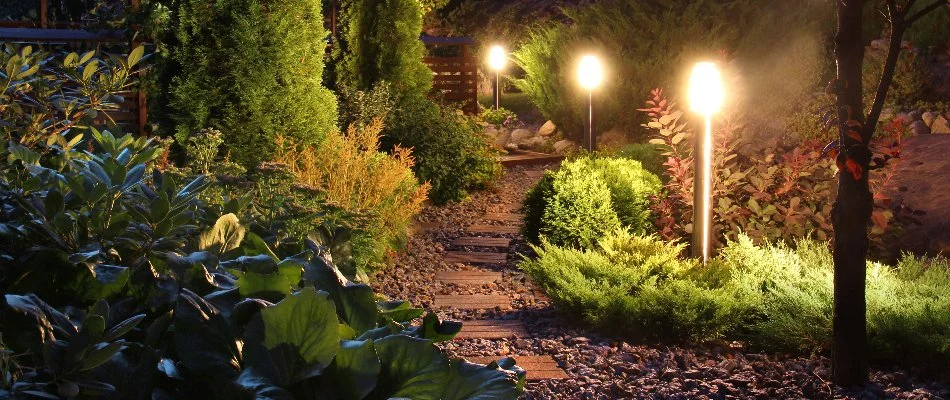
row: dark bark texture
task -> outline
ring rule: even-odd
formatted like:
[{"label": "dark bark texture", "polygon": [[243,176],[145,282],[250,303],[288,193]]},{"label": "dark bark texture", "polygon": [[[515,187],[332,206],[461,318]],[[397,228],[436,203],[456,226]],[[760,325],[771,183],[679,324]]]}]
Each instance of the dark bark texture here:
[{"label": "dark bark texture", "polygon": [[867,251],[869,246],[868,229],[873,204],[867,174],[871,158],[867,143],[870,138],[863,113],[862,94],[862,70],[864,51],[862,32],[864,0],[838,0],[838,31],[835,39],[837,112],[840,139],[837,160],[839,171],[838,195],[833,207],[832,218],[834,229],[834,300],[832,361],[834,383],[843,386],[860,385],[867,381],[868,369],[865,292]]}]

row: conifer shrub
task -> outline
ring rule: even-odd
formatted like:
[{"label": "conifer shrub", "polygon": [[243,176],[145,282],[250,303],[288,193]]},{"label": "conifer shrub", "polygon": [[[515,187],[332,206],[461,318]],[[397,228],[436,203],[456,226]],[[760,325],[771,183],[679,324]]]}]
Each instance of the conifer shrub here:
[{"label": "conifer shrub", "polygon": [[170,65],[166,66],[172,76],[167,100],[176,137],[180,143],[187,143],[188,136],[205,128],[214,128],[222,132],[226,148],[236,162],[251,168],[273,155],[276,148],[274,141],[278,134],[311,144],[319,142],[324,136],[336,129],[337,115],[336,99],[330,91],[322,86],[326,34],[319,0],[278,0],[264,3],[258,0],[221,0],[212,3],[200,0],[182,0],[178,6],[171,25],[175,40],[170,44]]},{"label": "conifer shrub", "polygon": [[526,238],[535,243],[542,237],[552,244],[573,247],[592,248],[599,238],[621,227],[631,232],[642,234],[652,232],[651,207],[650,198],[660,192],[661,184],[658,177],[644,169],[638,161],[625,159],[585,157],[563,163],[557,172],[547,173],[538,184],[528,192],[524,205],[525,218],[524,233]]},{"label": "conifer shrub", "polygon": [[[577,249],[544,242],[535,249],[539,257],[519,264],[556,302],[595,326],[639,339],[700,341],[724,339],[741,341],[750,348],[772,351],[804,353],[829,351],[831,346],[833,301],[833,257],[826,243],[808,240],[797,241],[794,246],[768,243],[757,244],[745,234],[728,243],[707,265],[682,257],[685,245],[663,241],[657,237],[632,235],[622,230],[603,236],[594,249]],[[907,255],[891,266],[875,262],[867,262],[868,336],[872,358],[878,363],[898,363],[939,370],[950,361],[950,264],[945,258],[925,259]]]},{"label": "conifer shrub", "polygon": [[431,70],[423,63],[425,48],[419,37],[422,32],[423,7],[418,0],[345,0],[341,6],[341,25],[333,55],[333,70],[335,82],[353,89],[368,90],[381,81],[391,82],[394,95],[398,98],[426,95],[431,88],[433,79]]}]

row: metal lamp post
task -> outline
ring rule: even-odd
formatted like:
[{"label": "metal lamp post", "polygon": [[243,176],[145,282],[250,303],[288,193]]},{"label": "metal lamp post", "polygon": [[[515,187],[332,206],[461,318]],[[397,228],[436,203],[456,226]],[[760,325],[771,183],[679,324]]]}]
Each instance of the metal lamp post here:
[{"label": "metal lamp post", "polygon": [[507,55],[503,47],[496,45],[490,49],[488,62],[490,67],[495,73],[494,98],[494,109],[497,110],[500,108],[500,72],[505,66],[507,59]]},{"label": "metal lamp post", "polygon": [[690,79],[689,96],[691,110],[705,117],[705,127],[704,134],[696,136],[694,155],[694,169],[696,173],[694,180],[694,213],[693,220],[692,253],[694,257],[701,257],[705,265],[710,253],[710,240],[712,189],[712,134],[711,130],[712,116],[721,109],[724,98],[724,90],[720,73],[716,65],[710,62],[702,62],[695,65]]},{"label": "metal lamp post", "polygon": [[588,90],[588,124],[587,145],[588,151],[593,152],[596,148],[596,140],[593,131],[592,94],[594,89],[602,83],[603,79],[603,69],[600,60],[593,55],[588,55],[581,58],[578,72],[578,76],[581,86]]}]

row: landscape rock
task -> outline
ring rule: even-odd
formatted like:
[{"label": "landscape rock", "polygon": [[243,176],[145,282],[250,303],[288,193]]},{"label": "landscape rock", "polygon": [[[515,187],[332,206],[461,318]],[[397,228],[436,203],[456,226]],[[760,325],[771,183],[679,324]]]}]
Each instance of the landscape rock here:
[{"label": "landscape rock", "polygon": [[565,139],[554,143],[553,147],[555,151],[555,153],[560,154],[565,154],[572,149],[576,147],[576,144],[569,140]]},{"label": "landscape rock", "polygon": [[937,116],[934,120],[930,127],[931,134],[950,134],[950,124],[947,119],[942,116]]},{"label": "landscape rock", "polygon": [[508,142],[504,147],[505,150],[514,151],[520,150],[519,149],[519,145],[513,142]]},{"label": "landscape rock", "polygon": [[514,143],[521,145],[520,144],[526,141],[535,135],[530,131],[526,129],[516,129],[511,132],[510,140]]},{"label": "landscape rock", "polygon": [[540,127],[538,131],[538,135],[546,137],[553,135],[557,132],[557,128],[553,121],[548,120]]},{"label": "landscape rock", "polygon": [[917,120],[910,124],[910,128],[914,135],[927,135],[931,134],[931,130],[922,120]]},{"label": "landscape rock", "polygon": [[511,139],[511,131],[505,129],[501,129],[503,130],[497,132],[494,142],[495,147],[501,149],[505,149],[507,145]]},{"label": "landscape rock", "polygon": [[933,123],[936,117],[936,115],[932,112],[927,111],[929,112],[924,112],[921,116],[921,117],[923,121],[928,127],[932,126]]}]

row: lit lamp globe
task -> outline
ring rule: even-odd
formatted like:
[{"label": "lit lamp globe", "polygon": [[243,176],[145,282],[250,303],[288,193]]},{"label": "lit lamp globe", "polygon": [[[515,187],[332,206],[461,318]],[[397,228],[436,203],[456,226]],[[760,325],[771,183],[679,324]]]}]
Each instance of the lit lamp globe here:
[{"label": "lit lamp globe", "polygon": [[688,96],[691,110],[705,117],[705,130],[702,136],[697,135],[695,145],[694,169],[697,177],[694,181],[694,206],[692,248],[693,256],[702,258],[704,265],[708,260],[711,250],[710,232],[711,222],[712,187],[712,115],[719,111],[722,107],[725,95],[720,73],[716,65],[710,62],[702,62],[695,65],[690,80]]},{"label": "lit lamp globe", "polygon": [[598,58],[592,55],[588,55],[581,58],[578,70],[578,77],[580,85],[584,88],[588,90],[588,123],[587,150],[593,152],[596,148],[596,143],[593,131],[592,100],[592,96],[593,90],[599,86],[602,82],[604,77],[602,64]]},{"label": "lit lamp globe", "polygon": [[578,74],[579,81],[582,87],[589,90],[593,90],[601,84],[603,79],[603,69],[600,60],[594,56],[588,55],[582,58],[579,65]]},{"label": "lit lamp globe", "polygon": [[507,61],[507,54],[503,47],[496,45],[489,50],[488,65],[495,73],[495,85],[494,90],[495,110],[499,109],[500,97],[500,71],[504,68]]},{"label": "lit lamp globe", "polygon": [[689,88],[689,98],[691,110],[705,116],[709,116],[719,111],[723,105],[724,97],[724,89],[720,73],[715,63],[709,62],[700,62],[695,65],[691,76]]}]

